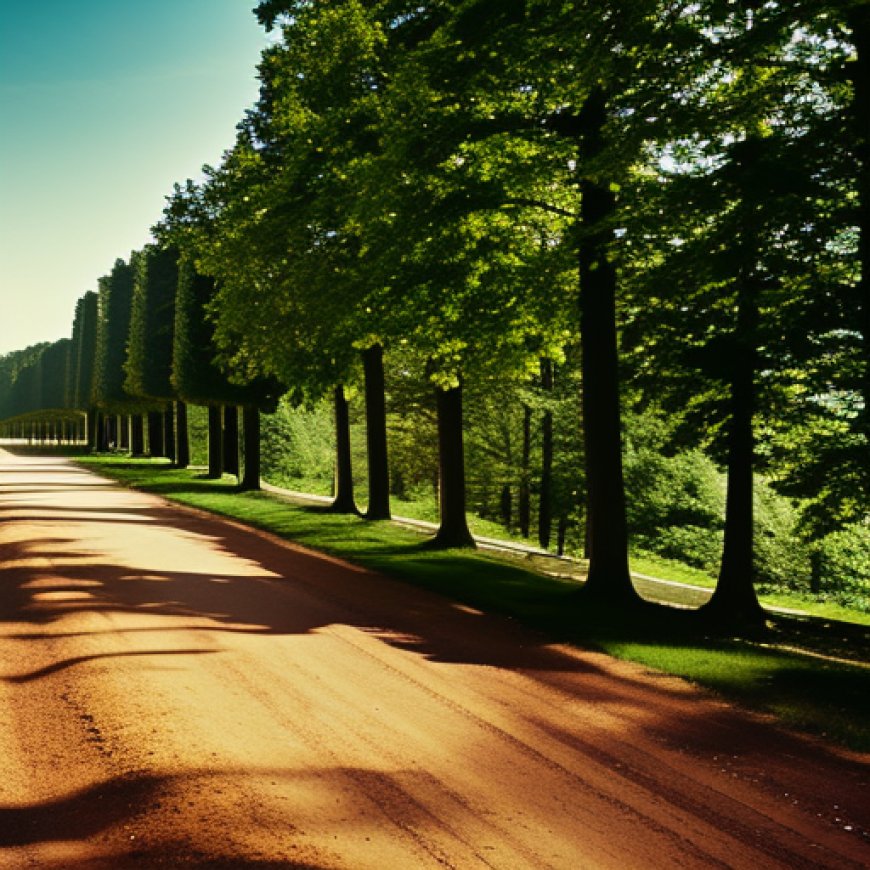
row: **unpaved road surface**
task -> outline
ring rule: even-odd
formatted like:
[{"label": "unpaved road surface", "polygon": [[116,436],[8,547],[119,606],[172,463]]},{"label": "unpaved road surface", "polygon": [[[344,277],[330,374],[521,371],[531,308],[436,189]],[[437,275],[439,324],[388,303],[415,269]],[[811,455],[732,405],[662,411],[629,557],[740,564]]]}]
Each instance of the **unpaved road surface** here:
[{"label": "unpaved road surface", "polygon": [[504,621],[229,524],[169,506],[159,498],[123,490],[61,460],[0,454],[0,865],[4,868],[354,868],[747,868],[860,867],[870,865],[868,760],[789,735],[673,680],[597,655],[555,646]]}]

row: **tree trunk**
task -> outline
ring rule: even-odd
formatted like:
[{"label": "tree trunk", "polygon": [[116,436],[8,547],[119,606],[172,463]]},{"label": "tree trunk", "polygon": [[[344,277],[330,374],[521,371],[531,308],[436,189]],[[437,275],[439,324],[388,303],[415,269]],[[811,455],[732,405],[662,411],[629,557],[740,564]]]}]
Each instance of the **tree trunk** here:
[{"label": "tree trunk", "polygon": [[239,477],[239,436],[238,407],[234,405],[226,405],[223,414],[224,419],[223,438],[223,467],[224,471]]},{"label": "tree trunk", "polygon": [[106,424],[106,420],[105,416],[102,412],[98,412],[96,416],[96,448],[98,452],[106,452],[108,444]]},{"label": "tree trunk", "polygon": [[177,457],[176,448],[174,409],[174,402],[169,402],[163,414],[164,452],[167,458],[173,463],[175,462]]},{"label": "tree trunk", "polygon": [[502,487],[499,503],[499,510],[501,521],[505,528],[510,529],[512,521],[512,494],[510,485],[506,483]]},{"label": "tree trunk", "polygon": [[260,489],[260,415],[258,407],[245,405],[243,409],[244,470],[243,477],[240,486],[242,490],[251,491]]},{"label": "tree trunk", "polygon": [[108,415],[105,419],[107,448],[114,450],[117,447],[118,415]]},{"label": "tree trunk", "polygon": [[119,419],[119,447],[123,450],[129,451],[130,447],[130,415],[122,415]]},{"label": "tree trunk", "polygon": [[528,538],[530,533],[530,485],[531,425],[532,413],[529,406],[523,404],[523,430],[521,456],[520,479],[518,497],[518,522],[520,533],[523,538]]},{"label": "tree trunk", "polygon": [[[606,250],[613,236],[609,221],[615,209],[615,197],[609,187],[588,178],[580,178],[581,201],[578,254],[579,266],[579,304],[583,393],[582,399],[585,455],[589,513],[590,565],[584,592],[598,599],[620,604],[634,604],[640,600],[632,585],[628,565],[628,546],[621,441],[617,338],[615,306],[616,274]],[[607,118],[605,93],[599,85],[586,99],[580,118],[580,150],[577,162],[593,160],[604,148],[602,130]]]},{"label": "tree trunk", "polygon": [[220,406],[208,405],[208,479],[220,479],[222,475],[223,463],[223,450],[222,429],[221,410]]},{"label": "tree trunk", "polygon": [[131,452],[133,456],[141,456],[145,453],[143,418],[141,414],[136,414],[131,417],[130,427],[131,433]]},{"label": "tree trunk", "polygon": [[475,547],[474,540],[467,526],[464,459],[462,391],[462,385],[448,389],[436,388],[439,465],[439,490],[440,524],[432,544],[438,547]]},{"label": "tree trunk", "polygon": [[[540,487],[538,522],[538,534],[539,546],[543,549],[548,549],[550,542],[552,527],[552,495],[553,435],[553,416],[552,411],[548,406],[544,412],[542,422],[542,465]],[[550,394],[553,389],[553,365],[551,360],[545,358],[541,363],[541,386],[545,394]]]},{"label": "tree trunk", "polygon": [[366,517],[373,520],[389,519],[391,515],[390,506],[390,491],[387,440],[385,396],[385,382],[383,362],[383,349],[379,344],[366,349],[362,354],[365,380],[365,398],[368,474],[368,502]]},{"label": "tree trunk", "polygon": [[334,491],[334,499],[330,509],[335,513],[357,513],[354,499],[350,436],[349,409],[343,386],[339,385],[334,388],[334,404],[336,439],[336,453]]},{"label": "tree trunk", "polygon": [[176,436],[177,450],[176,464],[178,468],[187,468],[190,463],[190,457],[189,434],[187,414],[187,405],[179,400],[176,404],[177,434]]},{"label": "tree trunk", "polygon": [[731,362],[731,411],[728,438],[728,470],[723,555],[716,587],[713,596],[700,610],[715,622],[728,625],[763,624],[764,614],[754,591],[753,526],[753,486],[754,452],[753,419],[755,400],[755,374],[757,362],[757,340],[758,304],[754,282],[751,278],[742,277],[738,289],[738,306],[735,342]]},{"label": "tree trunk", "polygon": [[147,413],[148,445],[148,453],[153,458],[165,456],[164,444],[163,417],[162,412],[152,411]]},{"label": "tree trunk", "polygon": [[98,450],[98,428],[99,424],[98,419],[98,412],[93,409],[87,410],[86,421],[86,433],[87,445],[90,451]]}]

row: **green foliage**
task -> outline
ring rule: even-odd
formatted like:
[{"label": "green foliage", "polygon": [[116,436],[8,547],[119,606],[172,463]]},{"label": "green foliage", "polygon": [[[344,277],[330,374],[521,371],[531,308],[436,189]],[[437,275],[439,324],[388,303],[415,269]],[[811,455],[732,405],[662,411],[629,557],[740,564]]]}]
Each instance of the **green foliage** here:
[{"label": "green foliage", "polygon": [[176,290],[178,283],[178,252],[176,248],[148,245],[138,253],[133,264],[135,271],[125,369],[126,377],[124,386],[129,395],[164,403],[177,397],[170,381],[172,361]]},{"label": "green foliage", "polygon": [[128,393],[124,387],[128,340],[130,325],[135,268],[133,263],[118,259],[110,274],[99,279],[99,290],[93,384],[91,400],[95,406],[108,413],[127,413],[141,410],[140,400]]},{"label": "green foliage", "polygon": [[187,405],[188,432],[190,452],[190,465],[199,467],[208,465],[208,409],[202,406]]},{"label": "green foliage", "polygon": [[67,408],[67,379],[70,362],[70,339],[61,339],[48,346],[41,356],[38,364],[42,381],[40,389],[40,405],[39,410],[62,410]]},{"label": "green foliage", "polygon": [[73,357],[75,368],[73,374],[73,393],[70,406],[84,411],[92,407],[92,402],[98,314],[98,294],[91,291],[82,296],[77,302],[72,337],[75,350]]},{"label": "green foliage", "polygon": [[322,403],[310,409],[292,407],[286,399],[281,401],[276,411],[262,416],[262,443],[263,447],[262,468],[263,477],[273,484],[298,488],[300,481],[313,482],[315,492],[331,493],[335,455],[333,422],[328,404]]},{"label": "green foliage", "polygon": [[200,404],[243,404],[251,399],[251,391],[238,384],[233,384],[215,362],[214,327],[208,318],[208,308],[215,294],[214,281],[197,272],[191,253],[181,256],[178,268],[172,355],[172,385],[184,401]]},{"label": "green foliage", "polygon": [[798,533],[799,513],[792,501],[777,493],[767,480],[757,479],[755,485],[755,537],[754,541],[758,581],[763,588],[789,589],[803,591],[809,590],[811,573],[811,551]]},{"label": "green foliage", "polygon": [[870,527],[866,524],[851,524],[826,536],[817,545],[821,553],[821,565],[822,593],[836,601],[865,611],[870,613]]},{"label": "green foliage", "polygon": [[41,343],[0,356],[0,416],[4,419],[18,416],[32,410],[33,400],[30,391],[30,383],[35,378],[37,362],[50,344]]}]

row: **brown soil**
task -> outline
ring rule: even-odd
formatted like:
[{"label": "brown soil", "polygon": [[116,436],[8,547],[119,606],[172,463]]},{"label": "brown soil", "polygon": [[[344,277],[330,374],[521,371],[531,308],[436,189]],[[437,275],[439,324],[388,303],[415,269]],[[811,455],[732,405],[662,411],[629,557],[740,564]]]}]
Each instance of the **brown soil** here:
[{"label": "brown soil", "polygon": [[705,868],[861,867],[870,865],[870,781],[868,759],[787,733],[679,682],[606,657],[547,643],[516,625],[228,523],[174,507],[156,497],[127,491],[58,459],[0,455],[0,867],[59,870],[170,867],[247,868]]}]

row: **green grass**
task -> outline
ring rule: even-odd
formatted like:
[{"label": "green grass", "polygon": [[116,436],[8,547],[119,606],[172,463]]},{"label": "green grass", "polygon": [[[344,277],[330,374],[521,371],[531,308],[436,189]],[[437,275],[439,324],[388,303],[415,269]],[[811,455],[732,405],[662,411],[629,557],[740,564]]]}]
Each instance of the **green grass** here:
[{"label": "green grass", "polygon": [[[393,515],[410,519],[436,523],[439,517],[439,508],[435,497],[430,489],[410,498],[391,497],[391,508]],[[274,485],[297,492],[322,496],[331,494],[331,483],[319,478],[277,477],[266,479]],[[477,516],[470,513],[467,518],[470,531],[477,537],[491,537],[526,544],[531,542],[507,530],[500,523]],[[365,508],[365,487],[359,484],[355,484],[355,493],[357,504],[361,509]]]},{"label": "green grass", "polygon": [[[870,667],[851,665],[832,659],[786,652],[793,644],[823,657],[827,653],[866,660],[869,632],[853,622],[835,622],[777,616],[771,631],[762,638],[725,638],[709,636],[687,612],[653,606],[637,615],[589,606],[578,593],[577,580],[545,576],[528,569],[522,559],[504,559],[482,552],[429,550],[420,534],[387,522],[367,522],[355,516],[336,515],[281,500],[265,493],[237,493],[230,478],[217,482],[146,460],[96,456],[79,459],[83,465],[131,486],[145,489],[192,506],[237,519],[321,551],[325,551],[484,610],[507,614],[554,639],[600,650],[687,679],[752,708],[774,714],[787,725],[825,736],[858,750],[870,751]],[[661,574],[655,563],[645,562],[643,573]]]},{"label": "green grass", "polygon": [[633,572],[644,574],[663,579],[712,589],[715,585],[715,579],[702,570],[688,566],[674,560],[643,552],[633,552],[630,557],[630,567]]}]

